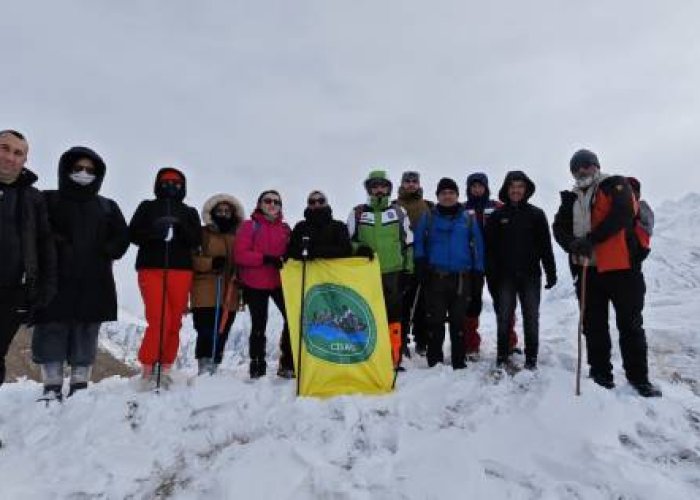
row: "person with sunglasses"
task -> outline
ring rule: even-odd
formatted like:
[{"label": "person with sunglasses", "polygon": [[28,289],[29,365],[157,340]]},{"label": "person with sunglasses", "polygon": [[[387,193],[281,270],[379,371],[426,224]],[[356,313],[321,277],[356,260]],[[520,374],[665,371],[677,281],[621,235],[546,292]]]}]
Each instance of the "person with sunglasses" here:
[{"label": "person with sunglasses", "polygon": [[0,135],[0,257],[0,344],[0,387],[4,382],[6,374],[5,358],[12,342],[21,324],[32,325],[39,311],[49,303],[55,294],[57,276],[55,248],[44,196],[34,185],[39,178],[26,165],[30,145],[24,135],[15,130],[1,130]]},{"label": "person with sunglasses", "polygon": [[327,198],[323,192],[317,190],[311,192],[307,199],[307,207],[304,211],[304,220],[297,223],[292,231],[287,256],[292,259],[301,260],[303,256],[304,244],[304,237],[308,237],[308,252],[307,261],[319,258],[327,259],[348,257],[352,256],[353,251],[347,227],[343,222],[333,219],[332,209],[328,203]]},{"label": "person with sunglasses", "polygon": [[214,374],[222,361],[223,353],[238,307],[238,285],[235,278],[236,272],[232,257],[236,232],[245,217],[241,203],[235,197],[225,194],[218,194],[209,198],[205,203],[201,212],[203,224],[202,231],[202,244],[193,257],[194,276],[190,299],[194,327],[197,332],[195,354],[198,364],[199,375],[206,373]]},{"label": "person with sunglasses", "polygon": [[136,259],[139,286],[144,303],[147,326],[138,355],[142,368],[142,380],[145,388],[150,388],[160,380],[166,388],[172,380],[169,372],[176,359],[179,347],[179,337],[183,314],[186,310],[193,277],[193,254],[201,244],[201,226],[198,211],[184,202],[187,192],[186,176],[179,170],[170,167],[160,169],[156,176],[154,188],[155,199],[141,202],[130,221],[129,230],[131,242],[139,247]]},{"label": "person with sunglasses", "polygon": [[87,147],[72,147],[60,157],[58,171],[58,190],[45,191],[51,228],[56,244],[58,263],[58,294],[38,316],[32,340],[32,357],[34,362],[40,365],[44,388],[43,400],[61,400],[65,363],[71,367],[69,397],[79,390],[87,388],[97,351],[98,334],[101,322],[117,320],[117,293],[112,269],[114,261],[125,255],[129,245],[128,227],[119,207],[113,200],[98,195],[106,173],[105,161],[96,153]]},{"label": "person with sunglasses", "polygon": [[[609,303],[613,304],[619,333],[620,350],[627,379],[640,395],[646,397],[660,397],[662,391],[650,382],[648,376],[647,344],[642,315],[644,303],[645,287],[641,266],[643,251],[634,233],[635,219],[638,209],[631,186],[625,177],[602,173],[597,155],[590,150],[582,149],[572,155],[569,164],[571,173],[575,180],[574,189],[561,192],[561,203],[552,226],[556,241],[568,255],[578,298],[585,306],[583,325],[590,376],[595,383],[607,389],[615,388],[611,358],[611,340],[608,321]],[[582,297],[583,272],[586,272],[586,294]]]},{"label": "person with sunglasses", "polygon": [[[412,332],[415,345],[415,352],[421,356],[425,356],[427,349],[427,339],[424,300],[416,295],[425,293],[422,284],[416,277],[414,273],[406,273],[403,300],[402,327],[403,344],[402,349],[404,355],[411,356],[408,347],[408,335],[411,328],[411,321],[413,328]],[[432,201],[424,200],[419,171],[405,171],[402,175],[397,198],[395,202],[405,210],[408,216],[411,230],[415,232],[418,223],[423,214],[431,210],[435,205]]]},{"label": "person with sunglasses", "polygon": [[392,358],[396,370],[401,370],[402,346],[403,292],[404,274],[413,272],[413,234],[406,211],[396,203],[391,203],[390,198],[393,185],[383,169],[370,172],[364,183],[368,198],[367,203],[355,206],[349,216],[347,226],[357,255],[373,258],[376,253],[379,260],[392,349]]},{"label": "person with sunglasses", "polygon": [[294,372],[291,345],[281,284],[280,270],[289,244],[290,228],[283,219],[281,195],[275,190],[266,190],[259,195],[255,209],[250,219],[244,221],[237,234],[234,245],[234,258],[244,290],[244,301],[248,305],[251,317],[251,330],[249,340],[250,363],[249,372],[251,378],[258,378],[266,375],[266,330],[268,318],[268,305],[271,298],[283,317],[284,324],[280,339],[280,355],[277,375],[284,378],[294,378]]}]

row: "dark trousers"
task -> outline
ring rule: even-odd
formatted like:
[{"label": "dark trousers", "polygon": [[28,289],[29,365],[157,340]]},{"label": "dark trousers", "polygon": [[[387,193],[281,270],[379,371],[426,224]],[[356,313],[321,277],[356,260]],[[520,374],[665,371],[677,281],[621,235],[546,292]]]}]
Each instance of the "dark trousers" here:
[{"label": "dark trousers", "polygon": [[94,364],[97,351],[98,336],[101,323],[89,323],[72,321],[70,322],[52,322],[37,324],[32,335],[32,358],[35,363],[39,364],[67,362],[71,366],[90,366]]},{"label": "dark trousers", "polygon": [[429,366],[433,366],[437,363],[443,361],[443,346],[445,334],[444,323],[448,321],[451,343],[451,360],[453,368],[463,368],[465,353],[462,328],[465,319],[470,291],[470,281],[468,273],[439,273],[431,272],[427,281],[426,307],[428,334],[427,359]]},{"label": "dark trousers", "polygon": [[[426,292],[420,285],[420,283],[412,274],[403,293],[402,332],[405,340],[408,341],[408,334],[412,327],[413,338],[417,346],[426,346],[427,342],[425,320],[425,305],[424,297]],[[416,300],[416,294],[420,295]]]},{"label": "dark trousers", "polygon": [[[216,308],[212,307],[206,308],[196,308],[192,310],[194,327],[197,332],[197,338],[195,350],[195,359],[208,358],[213,358],[215,364],[220,364],[231,327],[235,319],[236,311],[230,311],[222,330],[219,323],[220,332],[215,332],[216,318]],[[223,315],[223,310],[220,308],[218,312],[220,322]],[[214,346],[214,338],[216,338],[216,345],[215,354],[212,353]]]},{"label": "dark trousers", "polygon": [[[619,333],[619,346],[627,379],[632,383],[648,383],[647,345],[642,316],[646,287],[641,270],[628,270],[599,273],[595,267],[588,270],[584,322],[584,331],[586,340],[587,354],[591,375],[612,379],[611,348],[611,339],[609,327],[609,303],[615,308],[616,322]],[[576,282],[576,291],[580,301],[581,291],[581,278]]]},{"label": "dark trousers", "polygon": [[388,323],[402,322],[402,313],[403,303],[401,277],[401,272],[382,273],[382,282],[385,304],[387,315]]},{"label": "dark trousers", "polygon": [[6,373],[5,358],[9,350],[10,345],[20,326],[22,319],[22,315],[17,312],[20,301],[20,296],[19,292],[11,291],[2,291],[0,294],[0,386],[4,382]]},{"label": "dark trousers", "polygon": [[266,337],[265,333],[268,319],[268,305],[270,297],[284,318],[284,326],[280,338],[280,348],[281,354],[279,362],[282,369],[293,370],[294,366],[292,357],[290,336],[286,316],[286,312],[281,288],[269,290],[244,288],[244,299],[249,308],[252,323],[249,341],[249,349],[251,360],[255,359],[264,363],[265,359]]},{"label": "dark trousers", "polygon": [[525,341],[525,352],[526,360],[536,361],[538,353],[539,325],[539,311],[541,292],[541,276],[525,276],[523,277],[505,277],[500,279],[496,288],[498,300],[497,319],[497,360],[502,361],[507,360],[510,349],[509,342],[512,322],[518,300],[520,302]]}]

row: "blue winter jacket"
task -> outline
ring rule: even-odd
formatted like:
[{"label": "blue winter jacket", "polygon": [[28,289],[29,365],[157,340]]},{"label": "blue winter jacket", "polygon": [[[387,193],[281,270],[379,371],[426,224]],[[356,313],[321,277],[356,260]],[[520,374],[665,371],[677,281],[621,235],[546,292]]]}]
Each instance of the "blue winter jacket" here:
[{"label": "blue winter jacket", "polygon": [[458,272],[473,271],[484,272],[484,241],[479,225],[474,217],[465,211],[461,205],[454,216],[442,215],[437,208],[423,214],[414,233],[414,259],[427,259],[428,264],[431,269],[442,272]]}]

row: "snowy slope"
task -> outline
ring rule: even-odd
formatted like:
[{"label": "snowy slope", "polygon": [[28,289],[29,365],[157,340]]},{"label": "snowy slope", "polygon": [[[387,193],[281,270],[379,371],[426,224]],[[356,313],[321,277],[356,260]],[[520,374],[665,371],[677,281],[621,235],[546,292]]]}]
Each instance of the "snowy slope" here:
[{"label": "snowy slope", "polygon": [[[700,310],[700,248],[677,221],[700,217],[700,195],[658,208],[658,234],[646,268],[649,285],[645,322],[649,339],[651,374],[665,392],[661,400],[639,399],[624,381],[617,351],[614,359],[617,388],[609,392],[584,379],[582,397],[573,396],[577,310],[560,254],[560,285],[543,296],[540,371],[495,381],[489,374],[495,350],[493,313],[487,304],[484,326],[484,359],[455,374],[450,368],[427,369],[423,358],[409,361],[409,370],[400,376],[396,393],[386,397],[344,397],[326,401],[294,398],[295,383],[270,376],[252,383],[247,380],[245,363],[248,316],[237,318],[222,374],[188,381],[193,350],[190,333],[185,333],[179,386],[159,396],[134,392],[134,382],[117,378],[103,381],[63,405],[45,408],[34,403],[40,386],[27,380],[0,389],[0,474],[3,498],[208,498],[348,498],[487,498],[684,499],[700,497],[700,375],[696,311]],[[119,324],[106,326],[102,340],[132,359],[139,340],[139,320],[123,314]],[[273,335],[268,343],[271,360],[276,356]],[[269,331],[280,331],[276,315]]]}]

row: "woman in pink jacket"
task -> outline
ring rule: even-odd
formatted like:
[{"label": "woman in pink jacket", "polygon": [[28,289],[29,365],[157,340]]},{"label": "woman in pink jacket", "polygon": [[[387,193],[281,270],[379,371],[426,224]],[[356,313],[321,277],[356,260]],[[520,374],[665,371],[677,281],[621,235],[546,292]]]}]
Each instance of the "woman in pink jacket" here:
[{"label": "woman in pink jacket", "polygon": [[250,219],[245,221],[239,230],[234,245],[234,258],[238,268],[239,276],[244,288],[244,299],[249,308],[252,324],[249,342],[251,379],[264,376],[266,372],[266,338],[265,334],[268,317],[268,304],[271,297],[284,319],[284,325],[280,340],[281,355],[279,362],[278,375],[287,378],[294,377],[294,370],[289,333],[281,285],[280,272],[289,241],[290,227],[283,221],[281,196],[276,190],[266,190],[258,197],[257,206]]}]

